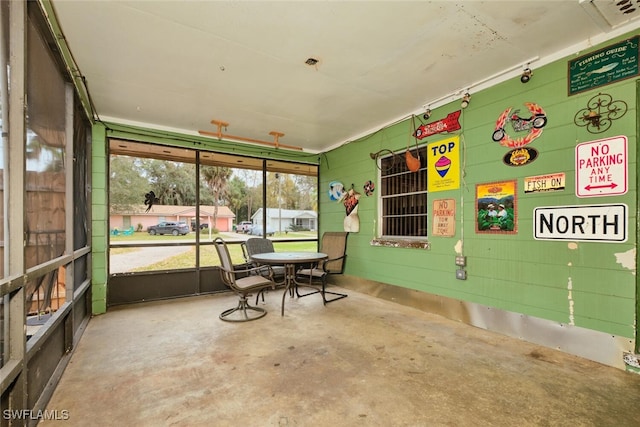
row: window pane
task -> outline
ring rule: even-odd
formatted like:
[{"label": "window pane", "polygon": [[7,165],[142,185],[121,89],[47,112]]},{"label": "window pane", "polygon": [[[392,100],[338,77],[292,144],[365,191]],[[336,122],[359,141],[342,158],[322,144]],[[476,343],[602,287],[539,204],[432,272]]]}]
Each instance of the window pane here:
[{"label": "window pane", "polygon": [[[25,219],[24,230],[25,234],[24,265],[26,269],[38,266],[64,255],[66,247],[66,216],[73,214],[66,211],[66,169],[73,166],[66,160],[67,124],[66,84],[60,71],[49,52],[48,45],[37,30],[34,20],[28,20],[26,86],[27,94],[25,164]],[[37,277],[30,278],[25,287],[26,334],[28,339],[66,300],[66,272],[63,266]]]},{"label": "window pane", "polygon": [[28,48],[27,97],[28,101],[27,110],[28,119],[27,124],[25,191],[26,195],[25,201],[26,219],[25,230],[26,236],[25,259],[25,267],[29,268],[63,255],[65,247],[65,163],[66,124],[65,117],[65,84],[43,41],[31,21],[29,21]]},{"label": "window pane", "polygon": [[[195,234],[191,227],[191,221],[195,218],[196,186],[195,164],[168,160],[142,158],[122,155],[111,155],[109,172],[110,180],[109,192],[110,208],[109,222],[110,232],[110,241],[113,245],[139,243],[139,248],[123,247],[110,249],[110,273],[189,268],[195,268]],[[191,152],[189,157],[194,158],[195,154]]]},{"label": "window pane", "polygon": [[[91,155],[90,148],[91,144],[90,135],[90,125],[84,116],[80,102],[76,98],[74,114],[73,149],[74,156],[73,169],[73,196],[74,240],[73,247],[75,251],[88,245],[88,225],[90,220],[89,215],[90,202],[89,187],[90,177],[88,172],[91,159]],[[87,271],[80,272],[76,271],[75,277],[77,286],[86,279]]]},{"label": "window pane", "polygon": [[[211,243],[218,235],[229,242],[239,242],[251,236],[261,236],[263,232],[263,212],[267,215],[267,232],[272,239],[317,239],[317,166],[258,159],[126,141],[110,140],[110,274],[132,272],[192,268],[196,267],[196,237],[199,233],[200,266],[218,265],[218,257]],[[263,168],[265,164],[268,170],[266,190],[268,210],[264,209],[264,195]],[[239,250],[233,261],[244,262],[240,245],[234,244],[229,247]],[[189,230],[173,232],[179,223],[184,223]],[[313,241],[307,246],[316,248],[317,243]]]},{"label": "window pane", "polygon": [[[317,174],[305,172],[299,174],[283,172],[287,164],[278,162],[269,162],[267,176],[267,198],[266,203],[267,209],[266,213],[267,233],[275,238],[311,238],[316,239],[318,235],[317,193]],[[253,220],[262,222],[260,214]]]},{"label": "window pane", "polygon": [[[215,213],[217,218],[214,222],[213,232],[232,232],[232,236],[222,236],[226,239],[237,237],[236,234],[243,234],[249,231],[251,223],[251,217],[262,204],[262,170],[245,169],[225,166],[216,166],[205,160],[206,163],[201,166],[200,173],[200,193],[201,207],[200,218],[201,222],[211,222]],[[224,213],[225,217],[219,217]]]}]

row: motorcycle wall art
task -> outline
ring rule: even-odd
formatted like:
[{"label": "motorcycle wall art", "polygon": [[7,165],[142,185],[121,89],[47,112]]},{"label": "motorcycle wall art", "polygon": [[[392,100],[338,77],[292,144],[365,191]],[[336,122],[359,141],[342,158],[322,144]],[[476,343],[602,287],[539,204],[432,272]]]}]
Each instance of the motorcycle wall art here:
[{"label": "motorcycle wall art", "polygon": [[[504,163],[510,166],[521,166],[530,163],[538,157],[538,153],[535,149],[525,146],[531,143],[542,134],[543,129],[547,123],[547,117],[545,111],[538,104],[528,102],[524,103],[530,115],[529,117],[521,117],[519,108],[514,110],[510,107],[504,110],[498,119],[492,137],[493,141],[497,142],[501,145],[512,150],[503,157]],[[507,128],[518,134],[526,133],[526,135],[513,137],[508,133]]]}]

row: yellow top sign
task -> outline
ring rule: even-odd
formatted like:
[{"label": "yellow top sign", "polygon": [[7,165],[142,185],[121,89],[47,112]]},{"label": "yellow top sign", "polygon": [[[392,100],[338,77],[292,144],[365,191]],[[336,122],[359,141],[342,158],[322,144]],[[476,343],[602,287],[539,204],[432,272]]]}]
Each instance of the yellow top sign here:
[{"label": "yellow top sign", "polygon": [[427,155],[428,191],[433,192],[458,189],[460,185],[460,142],[458,135],[432,143],[427,145]]}]

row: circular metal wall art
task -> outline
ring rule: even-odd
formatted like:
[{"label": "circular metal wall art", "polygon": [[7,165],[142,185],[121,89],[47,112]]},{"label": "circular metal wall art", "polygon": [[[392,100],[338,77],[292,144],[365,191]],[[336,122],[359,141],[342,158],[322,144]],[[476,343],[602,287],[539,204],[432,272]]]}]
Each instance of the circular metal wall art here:
[{"label": "circular metal wall art", "polygon": [[600,93],[588,100],[587,107],[582,109],[577,112],[574,118],[574,123],[580,127],[586,127],[587,131],[593,134],[601,133],[607,131],[612,125],[613,120],[619,119],[625,115],[628,109],[626,102],[619,100],[613,100],[612,96],[608,94]]}]

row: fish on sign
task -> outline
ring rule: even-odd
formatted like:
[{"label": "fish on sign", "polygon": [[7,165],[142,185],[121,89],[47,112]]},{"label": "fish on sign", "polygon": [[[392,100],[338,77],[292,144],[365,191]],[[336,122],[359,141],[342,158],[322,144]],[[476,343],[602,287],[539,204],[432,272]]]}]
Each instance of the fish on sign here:
[{"label": "fish on sign", "polygon": [[576,197],[588,197],[621,195],[627,193],[628,187],[627,136],[617,136],[610,138],[602,139],[578,144],[575,149]]},{"label": "fish on sign", "polygon": [[563,191],[565,188],[565,172],[560,172],[551,174],[534,176],[524,178],[524,193],[531,193],[551,191]]}]

